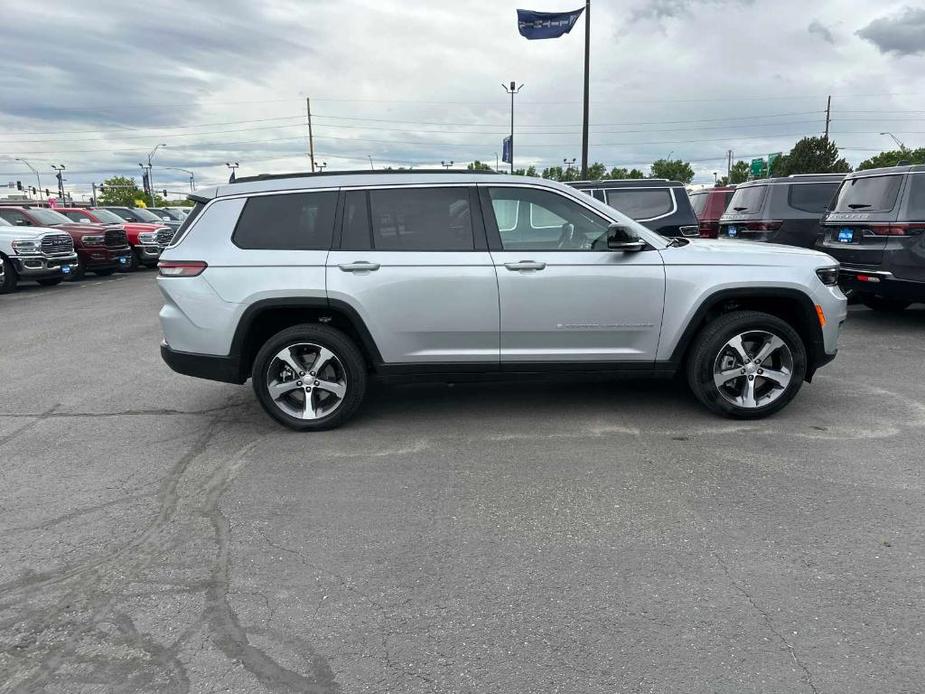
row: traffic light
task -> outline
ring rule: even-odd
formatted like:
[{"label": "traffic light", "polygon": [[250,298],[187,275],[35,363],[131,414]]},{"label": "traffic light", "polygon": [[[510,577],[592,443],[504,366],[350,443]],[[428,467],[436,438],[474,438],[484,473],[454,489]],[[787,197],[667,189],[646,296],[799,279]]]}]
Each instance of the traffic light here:
[{"label": "traffic light", "polygon": [[16,181],[16,187],[18,191],[23,191],[23,186],[21,181]]},{"label": "traffic light", "polygon": [[38,191],[37,190],[34,186],[30,188],[32,195],[37,195]]},{"label": "traffic light", "polygon": [[166,198],[168,194],[167,189],[164,189],[160,192],[162,192],[164,198]]},{"label": "traffic light", "polygon": [[50,197],[50,191],[47,187],[45,190],[45,193],[46,197]]}]

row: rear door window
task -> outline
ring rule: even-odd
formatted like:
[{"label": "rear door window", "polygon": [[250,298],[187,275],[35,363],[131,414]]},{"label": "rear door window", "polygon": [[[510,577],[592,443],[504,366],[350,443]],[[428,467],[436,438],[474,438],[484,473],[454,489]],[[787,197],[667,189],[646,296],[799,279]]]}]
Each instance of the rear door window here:
[{"label": "rear door window", "polygon": [[606,193],[608,205],[637,221],[643,221],[666,215],[672,212],[674,208],[674,200],[669,189],[655,189],[628,188],[624,189],[607,189]]},{"label": "rear door window", "polygon": [[788,193],[788,205],[792,208],[806,212],[823,214],[831,202],[840,183],[830,183],[794,184],[790,185]]},{"label": "rear door window", "polygon": [[888,212],[895,206],[902,179],[902,174],[892,175],[863,177],[845,180],[839,190],[834,208],[834,212]]},{"label": "rear door window", "polygon": [[763,204],[767,191],[767,185],[738,188],[734,193],[725,212],[732,214],[745,213],[756,213],[760,211]]},{"label": "rear door window", "polygon": [[410,251],[472,251],[475,247],[469,199],[469,189],[465,187],[437,187],[376,190],[369,191],[369,202],[373,245],[376,250]]},{"label": "rear door window", "polygon": [[331,243],[338,192],[324,192],[299,193],[259,196],[251,197],[245,205],[231,239],[238,247],[247,249],[284,250],[329,250]]}]

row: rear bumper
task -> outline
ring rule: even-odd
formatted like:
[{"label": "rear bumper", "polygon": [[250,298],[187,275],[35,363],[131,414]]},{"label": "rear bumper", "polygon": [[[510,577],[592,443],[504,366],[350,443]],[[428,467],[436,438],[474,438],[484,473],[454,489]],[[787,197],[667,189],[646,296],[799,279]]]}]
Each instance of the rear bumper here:
[{"label": "rear bumper", "polygon": [[161,356],[164,362],[174,371],[181,374],[198,378],[236,384],[244,383],[246,379],[241,377],[238,359],[227,356],[195,354],[173,350],[163,341],[160,346]]},{"label": "rear bumper", "polygon": [[843,265],[840,272],[839,284],[844,288],[854,290],[860,293],[874,294],[888,298],[919,302],[925,301],[925,282],[897,279],[891,272],[859,266]]}]

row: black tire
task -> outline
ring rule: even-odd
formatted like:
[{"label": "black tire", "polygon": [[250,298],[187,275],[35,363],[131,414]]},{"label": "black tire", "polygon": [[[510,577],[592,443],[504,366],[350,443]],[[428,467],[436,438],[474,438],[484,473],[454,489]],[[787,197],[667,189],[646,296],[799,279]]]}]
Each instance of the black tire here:
[{"label": "black tire", "polygon": [[[788,324],[777,316],[755,311],[735,311],[721,316],[703,327],[691,347],[686,364],[688,383],[696,397],[710,410],[731,418],[742,419],[757,419],[773,414],[787,405],[799,391],[806,373],[807,364],[806,349],[798,333]],[[789,349],[792,360],[789,384],[777,397],[766,405],[757,407],[744,407],[727,400],[714,381],[714,366],[724,353],[727,342],[736,336],[751,331],[761,331],[770,333],[781,339]],[[765,382],[758,378],[754,383]]]},{"label": "black tire", "polygon": [[93,270],[94,274],[101,277],[107,277],[112,275],[115,271],[115,269],[109,268],[110,269],[105,269]]},{"label": "black tire", "polygon": [[898,313],[904,311],[912,303],[910,302],[896,299],[892,299],[876,295],[868,294],[863,294],[860,299],[863,304],[869,308],[876,311],[890,313]]},{"label": "black tire", "polygon": [[56,278],[51,278],[41,279],[37,280],[37,283],[42,286],[55,286],[59,284],[63,281],[64,277],[60,277]]},{"label": "black tire", "polygon": [[[367,382],[367,374],[365,361],[360,351],[349,337],[339,330],[320,324],[300,324],[284,330],[271,337],[260,349],[255,358],[252,371],[252,382],[255,393],[262,407],[275,420],[288,428],[299,431],[320,431],[338,427],[352,416],[363,401]],[[286,347],[301,343],[312,343],[331,351],[338,359],[342,368],[341,377],[346,387],[346,392],[339,405],[328,414],[311,420],[301,419],[286,412],[273,400],[268,389],[268,372],[277,354]],[[288,397],[298,400],[306,396],[298,389],[298,396],[294,393]],[[323,398],[330,396],[322,389]]]},{"label": "black tire", "polygon": [[2,256],[4,270],[4,274],[0,280],[0,294],[5,294],[13,292],[16,290],[18,282],[18,276],[11,263],[5,256]]}]

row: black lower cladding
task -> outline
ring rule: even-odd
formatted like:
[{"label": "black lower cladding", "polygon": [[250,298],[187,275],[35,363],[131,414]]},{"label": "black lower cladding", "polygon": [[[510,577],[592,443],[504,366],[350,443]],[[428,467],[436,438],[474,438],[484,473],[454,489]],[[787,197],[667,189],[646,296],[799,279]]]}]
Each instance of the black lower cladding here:
[{"label": "black lower cladding", "polygon": [[878,278],[879,282],[865,281],[858,281],[857,274],[864,276],[864,272],[847,273],[843,272],[839,279],[839,285],[845,290],[853,290],[863,294],[879,295],[886,298],[914,302],[925,302],[925,282],[921,282],[883,278]]},{"label": "black lower cladding", "polygon": [[204,379],[239,384],[246,382],[246,377],[242,377],[238,359],[230,356],[207,355],[184,352],[171,349],[167,344],[161,342],[161,355],[164,362],[175,372],[185,375]]}]

